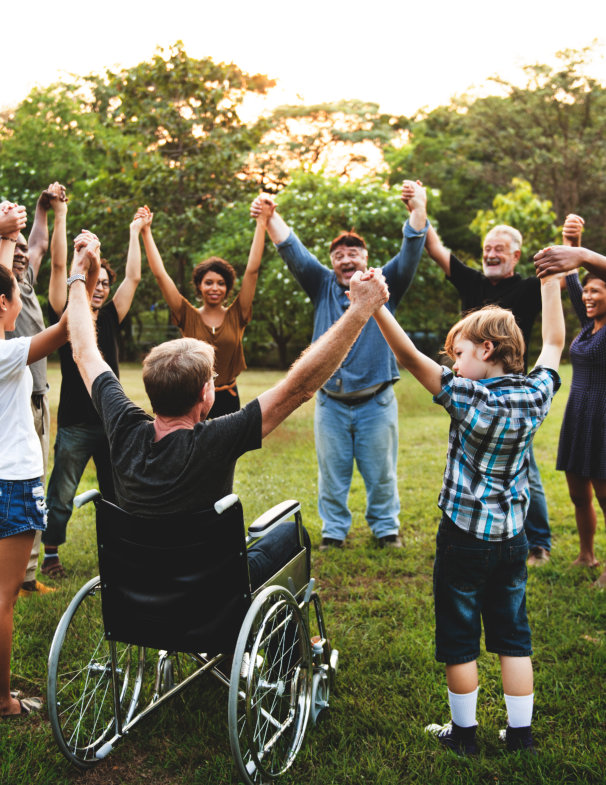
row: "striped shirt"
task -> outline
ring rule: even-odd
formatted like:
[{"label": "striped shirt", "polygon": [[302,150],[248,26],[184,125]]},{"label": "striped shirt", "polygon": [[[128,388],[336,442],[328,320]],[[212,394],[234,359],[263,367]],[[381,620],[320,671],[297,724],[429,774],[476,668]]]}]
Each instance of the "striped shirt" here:
[{"label": "striped shirt", "polygon": [[434,402],[443,405],[451,418],[447,463],[438,503],[443,512],[460,528],[483,540],[502,540],[511,538],[522,531],[529,502],[528,477],[528,451],[533,435],[547,414],[553,397],[561,383],[559,375],[551,368],[537,367],[527,376],[514,374],[477,381],[455,376],[451,369],[444,367],[442,373],[442,390],[434,398]]}]

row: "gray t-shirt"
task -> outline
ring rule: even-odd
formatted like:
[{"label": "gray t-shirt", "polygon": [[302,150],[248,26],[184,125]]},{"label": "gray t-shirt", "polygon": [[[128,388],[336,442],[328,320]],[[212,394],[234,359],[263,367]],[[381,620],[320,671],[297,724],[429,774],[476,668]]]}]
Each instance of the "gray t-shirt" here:
[{"label": "gray t-shirt", "polygon": [[142,516],[160,515],[179,512],[192,512],[209,508],[215,501],[232,492],[234,469],[237,458],[248,451],[260,448],[262,443],[262,417],[259,403],[256,399],[237,412],[206,422],[197,423],[193,429],[182,429],[172,432],[156,443],[153,419],[126,396],[120,383],[113,373],[108,371],[95,378],[92,389],[92,399],[102,421],[109,441],[112,467],[118,504],[128,512]]},{"label": "gray t-shirt", "polygon": [[[35,278],[32,268],[28,266],[24,281],[19,283],[23,308],[16,321],[16,330],[6,333],[6,339],[18,337],[30,337],[37,334],[45,329],[42,310],[34,289]],[[29,366],[33,379],[33,395],[42,394],[48,392],[47,375],[47,359],[43,358]]]}]

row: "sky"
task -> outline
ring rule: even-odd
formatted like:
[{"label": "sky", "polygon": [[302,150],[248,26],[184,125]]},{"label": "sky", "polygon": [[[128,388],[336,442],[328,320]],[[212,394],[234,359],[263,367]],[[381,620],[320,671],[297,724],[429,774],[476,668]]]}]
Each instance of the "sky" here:
[{"label": "sky", "polygon": [[[139,2],[108,0],[94,4],[81,0],[30,1],[26,4],[12,3],[0,13],[3,32],[13,28],[15,35],[3,36],[0,75],[0,109],[16,105],[35,85],[45,86],[70,73],[86,74],[117,66],[130,67],[152,56],[158,46],[166,47],[180,38],[192,58],[210,56],[216,61],[233,62],[248,73],[263,73],[279,81],[264,103],[247,108],[252,114],[285,103],[315,103],[345,99],[358,99],[378,103],[384,112],[409,115],[424,107],[433,108],[472,88],[485,95],[487,79],[495,73],[513,82],[521,82],[521,65],[539,62],[553,63],[556,50],[586,46],[601,35],[606,40],[606,3],[554,0],[512,0],[508,3],[475,0],[411,2],[407,0],[304,0],[259,0],[189,1],[171,0]],[[591,73],[606,84],[606,62],[598,58]]]}]

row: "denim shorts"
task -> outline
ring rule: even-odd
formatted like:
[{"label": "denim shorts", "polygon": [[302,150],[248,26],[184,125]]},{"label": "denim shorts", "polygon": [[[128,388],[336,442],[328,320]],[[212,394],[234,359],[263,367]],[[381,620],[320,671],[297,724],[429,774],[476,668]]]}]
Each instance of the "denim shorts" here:
[{"label": "denim shorts", "polygon": [[46,527],[47,510],[45,501],[44,490],[41,478],[30,480],[0,480],[0,538],[6,537],[30,531],[39,530],[43,531]]},{"label": "denim shorts", "polygon": [[500,655],[524,657],[532,654],[531,635],[526,612],[526,591],[528,543],[524,532],[504,541],[484,541],[458,528],[447,516],[443,515],[438,532],[433,582],[436,620],[436,660],[452,665],[470,662],[478,658],[480,652],[481,620],[484,626],[486,650]]}]

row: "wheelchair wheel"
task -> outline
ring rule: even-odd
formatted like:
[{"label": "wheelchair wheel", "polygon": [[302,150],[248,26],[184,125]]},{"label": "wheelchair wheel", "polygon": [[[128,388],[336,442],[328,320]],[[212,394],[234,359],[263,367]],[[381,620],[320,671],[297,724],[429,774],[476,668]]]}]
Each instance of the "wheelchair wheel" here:
[{"label": "wheelchair wheel", "polygon": [[[79,768],[89,768],[97,762],[96,751],[115,734],[114,705],[110,648],[105,638],[101,609],[101,585],[98,576],[85,584],[74,597],[57,627],[50,649],[47,698],[49,718],[54,736],[63,754]],[[143,676],[145,649],[117,642],[116,647],[120,701],[123,725],[129,722],[136,708]]]},{"label": "wheelchair wheel", "polygon": [[313,676],[312,687],[311,710],[311,718],[314,725],[317,724],[320,713],[329,707],[330,686],[328,673],[324,670],[320,669],[315,672]]},{"label": "wheelchair wheel", "polygon": [[288,769],[294,760],[303,741],[310,710],[313,668],[309,635],[300,610],[292,594],[284,588],[271,585],[259,594],[248,611],[239,634],[231,672],[228,708],[230,742],[234,759],[247,785],[258,785],[268,779],[274,779]]}]

